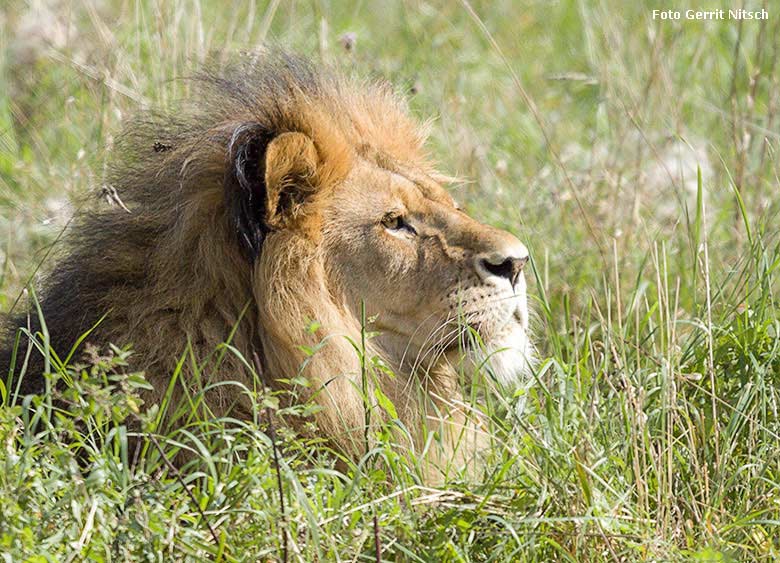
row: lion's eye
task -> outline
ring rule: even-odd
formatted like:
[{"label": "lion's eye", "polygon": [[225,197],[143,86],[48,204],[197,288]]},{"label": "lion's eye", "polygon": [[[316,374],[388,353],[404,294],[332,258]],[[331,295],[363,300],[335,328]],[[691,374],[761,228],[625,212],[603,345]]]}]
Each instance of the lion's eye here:
[{"label": "lion's eye", "polygon": [[397,230],[401,228],[403,223],[403,220],[401,216],[390,214],[383,216],[382,225],[386,228],[392,230]]},{"label": "lion's eye", "polygon": [[395,231],[406,230],[413,234],[416,232],[405,220],[403,216],[396,213],[388,213],[383,218],[381,222],[382,226],[388,230]]}]

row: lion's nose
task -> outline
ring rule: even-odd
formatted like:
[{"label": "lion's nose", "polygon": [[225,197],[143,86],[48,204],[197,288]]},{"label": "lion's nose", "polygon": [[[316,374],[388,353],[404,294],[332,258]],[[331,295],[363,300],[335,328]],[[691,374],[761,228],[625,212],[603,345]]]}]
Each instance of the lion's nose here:
[{"label": "lion's nose", "polygon": [[513,288],[516,284],[519,276],[529,259],[528,253],[526,249],[523,245],[518,245],[503,251],[496,251],[479,255],[476,260],[477,270],[481,276],[486,281],[491,278],[502,278],[508,280]]}]

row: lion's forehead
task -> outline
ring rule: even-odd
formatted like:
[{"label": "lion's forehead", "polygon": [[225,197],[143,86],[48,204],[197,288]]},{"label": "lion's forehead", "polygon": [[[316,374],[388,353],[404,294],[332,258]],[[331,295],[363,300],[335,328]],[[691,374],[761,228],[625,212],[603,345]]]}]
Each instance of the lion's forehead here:
[{"label": "lion's forehead", "polygon": [[393,196],[403,203],[409,212],[414,213],[432,214],[434,209],[441,213],[447,214],[456,212],[452,199],[443,188],[434,184],[426,183],[418,178],[413,178],[391,171],[390,190]]},{"label": "lion's forehead", "polygon": [[435,181],[427,174],[421,171],[410,169],[411,170],[395,171],[391,171],[393,185],[409,191],[415,195],[419,194],[424,200],[428,200],[446,205],[454,210],[455,206],[454,200],[447,190]]},{"label": "lion's forehead", "polygon": [[444,188],[422,172],[412,169],[386,168],[364,160],[355,165],[339,188],[334,191],[336,205],[342,205],[346,202],[364,204],[359,207],[378,207],[377,211],[391,211],[390,207],[401,207],[412,213],[429,214],[436,203],[445,207],[439,211],[456,212],[455,201]]}]

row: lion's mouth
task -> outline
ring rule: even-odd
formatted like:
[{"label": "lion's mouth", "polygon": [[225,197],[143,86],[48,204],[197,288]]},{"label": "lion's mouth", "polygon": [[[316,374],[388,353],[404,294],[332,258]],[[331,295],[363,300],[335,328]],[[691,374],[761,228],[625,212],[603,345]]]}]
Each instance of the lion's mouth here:
[{"label": "lion's mouth", "polygon": [[477,372],[488,373],[497,381],[509,388],[515,387],[523,382],[528,373],[533,361],[533,349],[528,339],[524,311],[517,311],[509,316],[508,320],[499,326],[492,325],[487,328],[478,323],[470,323],[467,330],[463,331],[461,338],[450,344],[445,351],[448,355],[448,359],[457,365],[473,369]]},{"label": "lion's mouth", "polygon": [[467,320],[462,320],[458,322],[457,338],[453,338],[448,342],[442,342],[442,348],[448,351],[457,351],[468,352],[490,347],[497,341],[504,341],[508,335],[519,333],[525,335],[527,328],[526,316],[519,306],[505,319],[497,320],[492,318],[486,319],[474,318]]}]

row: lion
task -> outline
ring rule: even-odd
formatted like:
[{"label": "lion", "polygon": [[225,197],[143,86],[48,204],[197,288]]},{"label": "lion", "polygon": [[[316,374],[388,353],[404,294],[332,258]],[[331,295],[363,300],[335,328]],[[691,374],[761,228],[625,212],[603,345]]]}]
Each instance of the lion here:
[{"label": "lion", "polygon": [[[451,179],[438,171],[425,149],[426,127],[409,115],[405,101],[385,83],[357,81],[285,52],[264,52],[209,66],[194,79],[195,94],[169,111],[148,111],[130,121],[116,143],[105,191],[122,205],[98,205],[77,214],[67,236],[66,249],[46,279],[39,303],[53,350],[63,358],[87,331],[89,343],[132,345],[131,369],[144,371],[153,389],[144,398],[147,403],[159,403],[186,348],[202,360],[227,340],[236,353],[225,354],[201,380],[236,384],[213,386],[205,395],[205,405],[216,416],[252,417],[250,390],[257,388],[258,370],[270,389],[287,389],[302,377],[308,384],[296,387],[297,400],[314,402],[317,432],[343,454],[357,460],[364,452],[365,412],[378,391],[394,405],[394,417],[412,436],[410,447],[421,448],[425,432],[444,420],[452,429],[440,440],[438,460],[452,460],[455,441],[465,427],[480,432],[464,405],[459,365],[487,365],[498,382],[509,387],[522,380],[532,358],[524,268],[529,259],[528,249],[511,233],[480,223],[465,213],[444,187]],[[42,391],[45,367],[41,348],[23,340],[12,353],[19,326],[41,331],[35,307],[10,322],[0,366],[4,373],[26,360],[26,372],[18,384],[22,395]],[[182,374],[172,400],[181,400],[188,375]],[[366,379],[366,362],[386,367]],[[378,422],[391,416],[385,412],[372,417]]]}]

